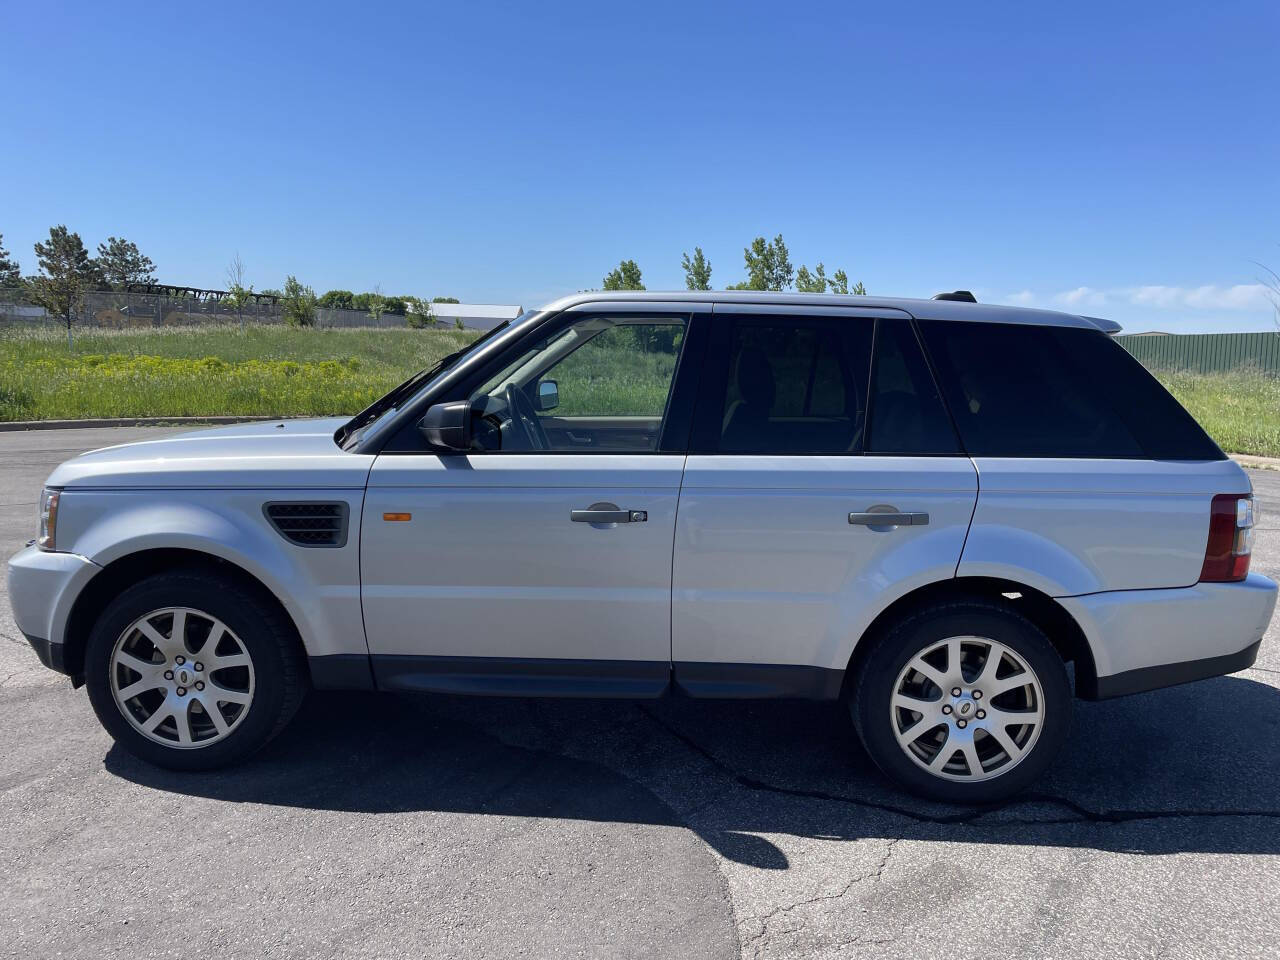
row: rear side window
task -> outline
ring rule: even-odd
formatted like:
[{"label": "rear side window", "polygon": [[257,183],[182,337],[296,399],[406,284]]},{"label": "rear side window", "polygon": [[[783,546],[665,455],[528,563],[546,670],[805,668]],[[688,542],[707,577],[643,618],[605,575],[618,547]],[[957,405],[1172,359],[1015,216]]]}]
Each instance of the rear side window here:
[{"label": "rear side window", "polygon": [[1222,460],[1222,452],[1178,403],[1136,360],[1102,332],[1084,329],[1011,324],[923,321],[918,324],[967,452],[975,456]]},{"label": "rear side window", "polygon": [[910,325],[907,320],[883,319],[878,322],[875,345],[870,423],[865,449],[869,453],[894,454],[952,454],[961,452],[954,429]]},{"label": "rear side window", "polygon": [[859,451],[865,414],[872,328],[872,322],[824,323],[801,319],[771,318],[762,322],[752,319],[735,320],[730,338],[728,376],[720,412],[719,453],[793,454],[841,454]]}]

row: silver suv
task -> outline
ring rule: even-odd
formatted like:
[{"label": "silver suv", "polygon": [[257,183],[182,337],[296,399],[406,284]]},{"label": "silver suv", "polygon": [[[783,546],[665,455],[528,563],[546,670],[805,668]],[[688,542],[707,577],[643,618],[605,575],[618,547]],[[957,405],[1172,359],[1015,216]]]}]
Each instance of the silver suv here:
[{"label": "silver suv", "polygon": [[60,465],[43,492],[39,538],[8,564],[14,619],[47,665],[84,684],[102,724],[127,750],[162,766],[196,770],[243,758],[281,730],[309,687],[502,695],[843,699],[874,762],[909,790],[944,800],[986,803],[1023,788],[1045,769],[1067,735],[1072,697],[1105,698],[1239,670],[1252,663],[1276,602],[1276,584],[1248,571],[1254,518],[1250,482],[1174,399],[1110,337],[1117,325],[1086,317],[934,299],[679,292],[576,295],[519,318],[407,381],[354,418],[232,426],[95,451]]}]

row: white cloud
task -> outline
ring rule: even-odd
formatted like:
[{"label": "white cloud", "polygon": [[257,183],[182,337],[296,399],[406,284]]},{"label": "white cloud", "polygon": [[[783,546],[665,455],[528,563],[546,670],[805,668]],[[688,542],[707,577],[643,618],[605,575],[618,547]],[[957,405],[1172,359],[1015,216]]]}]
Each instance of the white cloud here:
[{"label": "white cloud", "polygon": [[1057,294],[1054,299],[1064,304],[1072,306],[1103,306],[1107,300],[1107,292],[1085,286],[1081,286],[1071,290]]},{"label": "white cloud", "polygon": [[[1250,310],[1269,309],[1272,303],[1268,288],[1259,282],[1254,284],[1183,286],[1157,285],[1143,285],[1102,289],[1083,286],[1053,294],[1046,299],[1073,308],[1127,305],[1160,309],[1178,308],[1186,310]],[[1025,290],[1005,297],[1005,302],[1021,305],[1028,305],[1042,298],[1030,291]]]}]

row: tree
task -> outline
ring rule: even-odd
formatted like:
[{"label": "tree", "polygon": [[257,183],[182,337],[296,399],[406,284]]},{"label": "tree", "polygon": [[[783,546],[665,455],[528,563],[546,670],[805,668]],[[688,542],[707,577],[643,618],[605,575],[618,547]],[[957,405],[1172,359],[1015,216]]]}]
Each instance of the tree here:
[{"label": "tree", "polygon": [[687,252],[682,254],[682,266],[686,276],[686,287],[690,290],[711,290],[710,282],[712,269],[710,261],[706,259],[701,247],[695,247],[694,257],[690,258]]},{"label": "tree", "polygon": [[[438,323],[438,318],[432,308],[432,303],[416,297],[404,297],[406,307],[405,314],[407,326],[417,329],[433,327]],[[448,302],[446,301],[432,301],[436,302]]]},{"label": "tree", "polygon": [[832,292],[837,294],[846,295],[851,293],[854,295],[866,295],[865,286],[861,281],[857,282],[851,290],[849,286],[847,274],[842,269],[835,271],[830,282]]},{"label": "tree", "polygon": [[623,260],[617,267],[603,278],[603,290],[645,290],[642,280],[641,271],[634,260]]},{"label": "tree", "polygon": [[828,281],[825,275],[824,265],[819,261],[812,275],[803,263],[796,274],[795,283],[796,291],[804,293],[826,293],[828,286]]},{"label": "tree", "polygon": [[373,320],[376,326],[380,321],[382,314],[386,312],[387,306],[386,300],[382,294],[380,285],[375,285],[373,292],[368,298],[367,311],[367,315]]},{"label": "tree", "polygon": [[316,317],[317,298],[312,288],[299,282],[295,276],[289,275],[286,280],[282,294],[282,315],[285,322],[292,325],[309,327],[314,325]]},{"label": "tree", "polygon": [[107,243],[98,245],[98,256],[94,263],[101,280],[116,291],[126,290],[130,284],[156,283],[155,266],[151,259],[142,254],[135,243],[114,236],[109,238]]},{"label": "tree", "polygon": [[454,297],[437,296],[432,298],[431,303],[445,303],[452,304],[461,303],[458,299]]},{"label": "tree", "polygon": [[16,289],[22,287],[22,282],[19,264],[11,258],[8,252],[3,245],[3,236],[0,234],[0,289]]},{"label": "tree", "polygon": [[84,294],[96,285],[98,278],[95,266],[78,234],[68,231],[64,224],[50,228],[49,240],[45,243],[38,242],[33,245],[40,271],[31,281],[30,288],[33,299],[66,327],[69,347],[73,345],[72,328],[83,305]]},{"label": "tree", "polygon": [[458,330],[464,330],[465,328],[462,318],[458,317],[459,318],[455,318],[455,328]]},{"label": "tree", "polygon": [[251,299],[253,292],[253,286],[244,286],[245,271],[243,262],[238,252],[227,268],[228,295],[226,300],[237,312],[241,334],[244,332],[243,308]]},{"label": "tree", "polygon": [[318,306],[330,309],[354,309],[353,302],[354,294],[348,290],[329,290],[318,299]]},{"label": "tree", "polygon": [[744,248],[744,261],[748,276],[745,282],[730,288],[771,291],[783,291],[792,285],[794,272],[783,237],[779,233],[773,241],[766,242],[762,235],[754,239],[750,247]]}]

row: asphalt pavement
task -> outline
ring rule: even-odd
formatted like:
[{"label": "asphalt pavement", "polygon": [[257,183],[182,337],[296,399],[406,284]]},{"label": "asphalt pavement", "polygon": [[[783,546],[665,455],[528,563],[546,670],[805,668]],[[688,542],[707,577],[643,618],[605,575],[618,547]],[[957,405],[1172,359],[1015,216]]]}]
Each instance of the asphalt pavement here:
[{"label": "asphalt pavement", "polygon": [[[1256,666],[1237,675],[1103,703],[1076,703],[1071,742],[1037,791],[992,811],[940,806],[903,795],[874,771],[836,705],[689,701],[619,702],[313,694],[287,732],[246,765],[211,774],[175,774],[148,767],[111,745],[80,690],[42,668],[17,631],[0,585],[0,957],[568,957],[1235,958],[1280,956],[1280,627],[1273,621]],[[159,427],[0,433],[0,551],[9,556],[34,535],[37,492],[54,464],[85,449],[173,432]],[[1280,471],[1250,471],[1262,513],[1252,568],[1280,577]]]}]

